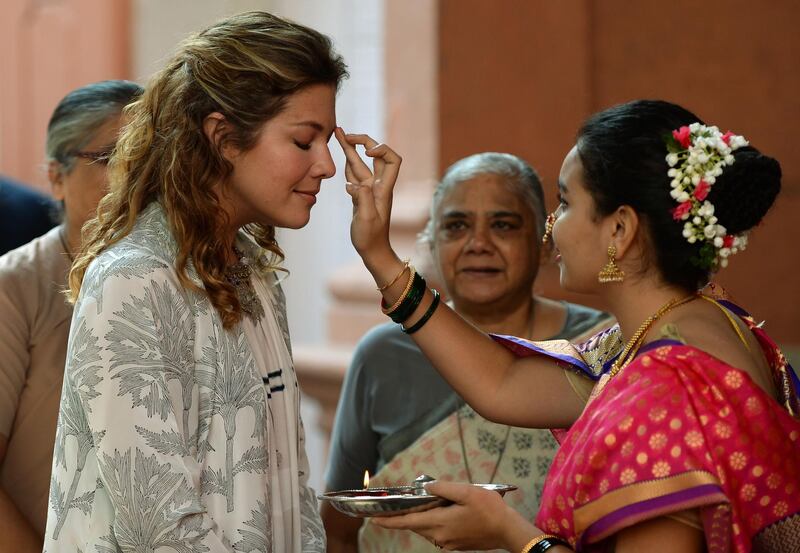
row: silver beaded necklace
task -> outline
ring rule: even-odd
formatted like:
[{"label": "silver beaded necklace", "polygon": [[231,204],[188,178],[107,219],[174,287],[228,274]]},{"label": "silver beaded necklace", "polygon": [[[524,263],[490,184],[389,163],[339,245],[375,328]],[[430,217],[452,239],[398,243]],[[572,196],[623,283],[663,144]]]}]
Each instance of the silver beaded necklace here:
[{"label": "silver beaded necklace", "polygon": [[243,311],[253,323],[256,323],[264,317],[265,313],[262,303],[256,292],[252,282],[252,270],[250,266],[250,259],[245,256],[243,252],[234,246],[233,250],[237,258],[237,262],[227,268],[225,274],[226,280],[233,286]]}]

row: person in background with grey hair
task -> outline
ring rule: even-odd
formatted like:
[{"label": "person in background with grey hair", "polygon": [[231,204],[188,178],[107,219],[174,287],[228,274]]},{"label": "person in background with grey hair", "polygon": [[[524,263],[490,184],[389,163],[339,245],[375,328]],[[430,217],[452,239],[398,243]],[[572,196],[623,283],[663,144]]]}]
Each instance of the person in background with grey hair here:
[{"label": "person in background with grey hair", "polygon": [[[374,328],[360,340],[345,379],[334,426],[326,482],[328,490],[361,488],[365,469],[371,474],[370,487],[409,483],[422,473],[441,479],[477,483],[504,483],[517,485],[520,490],[507,496],[507,501],[528,519],[536,515],[543,483],[557,445],[549,431],[517,428],[492,423],[478,415],[455,393],[398,325],[387,323]],[[437,275],[428,275],[441,282],[453,308],[482,331],[521,337],[530,340],[561,339],[579,342],[614,322],[607,314],[581,306],[531,294],[540,263],[551,252],[542,246],[546,216],[541,182],[532,167],[520,158],[506,153],[481,153],[464,158],[448,168],[434,193],[429,221],[419,240],[429,249]],[[431,543],[411,532],[386,530],[340,513],[324,502],[322,510],[330,552],[437,551]],[[593,381],[565,371],[577,394],[587,398]]]},{"label": "person in background with grey hair", "polygon": [[0,257],[0,419],[0,553],[41,551],[46,520],[54,440],[72,308],[63,294],[73,254],[79,248],[81,228],[107,190],[106,167],[121,126],[123,108],[142,92],[141,86],[128,81],[114,80],[90,84],[70,92],[61,100],[51,117],[47,133],[48,174],[54,198],[61,204],[63,222],[42,236]]}]

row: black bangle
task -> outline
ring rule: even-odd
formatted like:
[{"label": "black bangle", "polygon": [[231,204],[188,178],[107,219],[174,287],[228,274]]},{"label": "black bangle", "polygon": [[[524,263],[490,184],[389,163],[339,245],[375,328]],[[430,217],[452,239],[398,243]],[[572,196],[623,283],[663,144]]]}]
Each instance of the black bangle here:
[{"label": "black bangle", "polygon": [[421,329],[431,317],[438,306],[440,299],[440,295],[437,290],[433,289],[432,291],[433,295],[433,301],[427,310],[417,322],[409,328],[401,327],[403,332],[410,335]]},{"label": "black bangle", "polygon": [[529,553],[544,553],[550,549],[558,545],[562,545],[570,548],[569,543],[559,538],[555,537],[546,537],[541,540],[532,548],[531,548]]},{"label": "black bangle", "polygon": [[392,312],[388,314],[392,321],[399,324],[402,323],[412,315],[421,302],[427,287],[424,277],[418,273],[416,273],[413,280],[412,286],[400,305]]}]

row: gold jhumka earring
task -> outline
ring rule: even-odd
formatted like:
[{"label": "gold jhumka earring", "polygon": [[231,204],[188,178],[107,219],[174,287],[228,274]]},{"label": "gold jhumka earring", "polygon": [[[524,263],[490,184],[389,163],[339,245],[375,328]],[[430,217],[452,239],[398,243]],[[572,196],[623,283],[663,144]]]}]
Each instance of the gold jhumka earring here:
[{"label": "gold jhumka earring", "polygon": [[553,228],[556,218],[555,212],[551,212],[547,217],[545,225],[545,232],[542,238],[542,243],[545,245],[551,240],[552,236],[552,232]]},{"label": "gold jhumka earring", "polygon": [[608,262],[598,274],[598,282],[600,283],[623,282],[625,274],[617,265],[615,261],[616,252],[616,248],[613,244],[608,247],[607,253],[608,255]]}]

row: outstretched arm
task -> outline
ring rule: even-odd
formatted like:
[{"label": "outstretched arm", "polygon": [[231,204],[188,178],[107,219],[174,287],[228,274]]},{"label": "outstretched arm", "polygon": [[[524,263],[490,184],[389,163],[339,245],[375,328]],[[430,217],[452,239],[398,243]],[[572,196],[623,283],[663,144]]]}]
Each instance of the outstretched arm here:
[{"label": "outstretched arm", "polygon": [[[520,359],[463,319],[442,303],[425,325],[411,337],[448,382],[475,410],[488,419],[508,425],[545,428],[570,426],[580,414],[584,404],[573,392],[562,369],[548,359],[537,357]],[[347,190],[353,199],[354,211],[350,239],[379,287],[389,283],[404,267],[388,241],[393,189],[402,159],[385,144],[380,144],[366,135],[345,134],[337,128],[336,136],[347,158],[346,170]],[[402,296],[407,280],[407,274],[382,291],[385,303],[392,305]],[[404,324],[409,327],[421,318],[434,300],[428,289],[420,304]],[[365,147],[367,156],[373,158],[374,173],[362,160],[356,150],[357,144]]]}]

